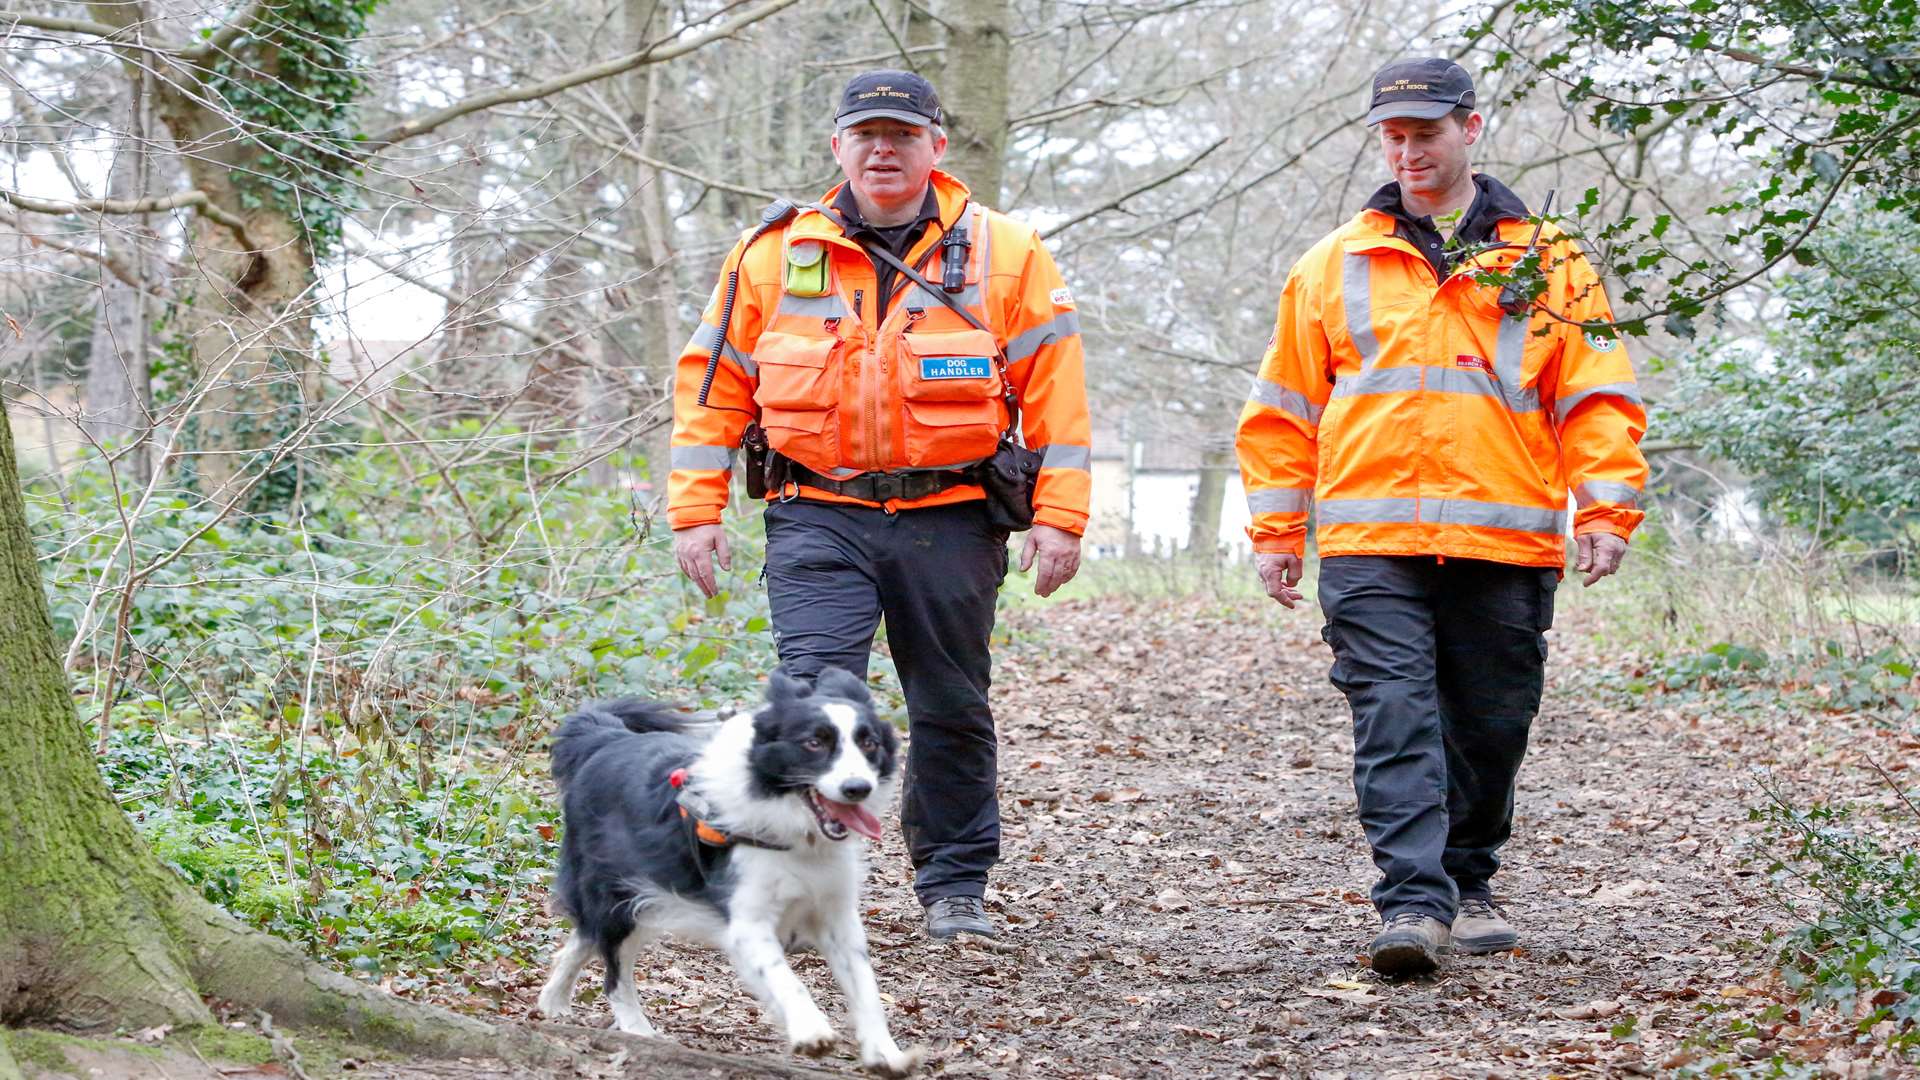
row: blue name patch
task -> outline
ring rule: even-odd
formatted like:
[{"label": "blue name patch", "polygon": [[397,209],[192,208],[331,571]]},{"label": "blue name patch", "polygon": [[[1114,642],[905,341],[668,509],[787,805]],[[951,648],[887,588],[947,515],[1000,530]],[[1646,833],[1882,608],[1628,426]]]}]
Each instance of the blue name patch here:
[{"label": "blue name patch", "polygon": [[925,380],[974,378],[987,379],[991,374],[990,357],[951,356],[947,357],[920,357],[920,377]]}]

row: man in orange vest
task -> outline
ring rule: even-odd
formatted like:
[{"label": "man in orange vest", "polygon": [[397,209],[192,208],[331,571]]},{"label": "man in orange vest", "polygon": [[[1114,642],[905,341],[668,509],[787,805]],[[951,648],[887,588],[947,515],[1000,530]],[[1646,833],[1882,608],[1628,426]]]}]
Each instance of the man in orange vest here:
[{"label": "man in orange vest", "polygon": [[1331,678],[1352,706],[1359,815],[1382,876],[1371,895],[1384,924],[1369,950],[1372,967],[1391,977],[1431,972],[1448,953],[1510,950],[1519,938],[1490,889],[1512,822],[1516,776],[1540,699],[1554,592],[1565,561],[1566,510],[1571,490],[1577,569],[1588,586],[1618,569],[1635,526],[1648,469],[1637,447],[1647,420],[1598,275],[1573,242],[1549,224],[1536,233],[1526,205],[1499,181],[1469,169],[1469,148],[1484,130],[1468,73],[1446,59],[1392,63],[1374,77],[1369,115],[1392,178],[1356,217],[1316,244],[1292,269],[1281,295],[1275,332],[1239,424],[1237,442],[1259,575],[1268,593],[1289,609],[1296,605],[1310,511],[1321,561],[1317,593],[1334,657]]},{"label": "man in orange vest", "polygon": [[[937,168],[947,146],[937,94],[923,78],[902,71],[873,71],[849,81],[836,111],[832,150],[847,179],[812,208],[770,207],[768,227],[749,233],[727,258],[713,301],[678,363],[668,516],[679,566],[709,597],[717,591],[714,567],[731,568],[721,521],[737,447],[752,424],[776,456],[766,511],[766,581],[782,668],[809,680],[828,665],[864,674],[881,619],[908,704],[909,742],[902,822],[932,937],[996,933],[983,905],[987,873],[999,855],[995,730],[987,699],[996,595],[1007,569],[1007,532],[991,520],[974,464],[993,456],[1011,422],[1040,458],[1021,570],[1036,569],[1035,592],[1046,597],[1076,573],[1090,496],[1090,436],[1078,319],[1071,294],[1034,229],[970,201],[966,186]],[[896,268],[879,250],[912,267],[931,290]]]}]

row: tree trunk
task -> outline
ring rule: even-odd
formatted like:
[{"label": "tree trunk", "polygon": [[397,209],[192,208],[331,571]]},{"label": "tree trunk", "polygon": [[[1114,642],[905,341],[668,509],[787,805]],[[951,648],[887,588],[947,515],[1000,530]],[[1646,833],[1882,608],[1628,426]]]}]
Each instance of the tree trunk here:
[{"label": "tree trunk", "polygon": [[[313,962],[291,943],[247,928],[194,893],[151,854],[109,792],[82,735],[58,657],[20,488],[11,423],[0,404],[0,691],[0,798],[9,809],[0,831],[0,1026],[40,1025],[85,1030],[213,1023],[202,993],[266,1011],[284,1026],[330,1028],[365,1043],[416,1054],[494,1058],[529,1064],[560,1064],[572,1055],[562,1043],[396,999]],[[729,1077],[806,1075],[805,1070],[687,1050],[661,1042],[580,1031],[585,1038],[617,1041],[638,1062]],[[8,1073],[4,1034],[0,1032],[0,1078]]]},{"label": "tree trunk", "polygon": [[[100,275],[100,296],[93,327],[85,389],[85,424],[94,439],[119,447],[134,446],[127,458],[124,484],[144,485],[150,476],[147,449],[152,404],[148,331],[152,320],[147,294],[156,239],[145,215],[131,215],[102,230],[102,243],[108,255],[133,271],[133,285],[105,271]],[[115,128],[124,131],[109,171],[107,197],[116,200],[140,199],[156,193],[152,155],[146,149],[149,137],[144,78],[129,79],[130,95],[123,108],[128,122]]]},{"label": "tree trunk", "polygon": [[936,85],[948,118],[949,147],[943,167],[968,185],[976,199],[987,206],[997,206],[1001,191],[1009,113],[1008,98],[1011,17],[1009,0],[942,0],[935,9],[937,17],[947,28],[945,56]]},{"label": "tree trunk", "polygon": [[[633,285],[637,304],[638,386],[609,385],[597,418],[602,423],[619,420],[637,409],[663,408],[670,414],[671,372],[685,338],[680,332],[673,246],[665,176],[650,166],[636,165],[629,211],[630,235],[640,255],[640,271]],[[629,132],[643,157],[658,160],[660,108],[667,73],[663,65],[647,65],[628,76]],[[630,42],[635,49],[662,37],[670,26],[663,0],[626,0],[624,8]],[[640,448],[646,457],[652,488],[650,501],[664,508],[670,469],[669,450],[672,425],[663,424],[641,438]]]},{"label": "tree trunk", "polygon": [[1218,557],[1220,525],[1229,468],[1235,459],[1231,448],[1209,448],[1202,452],[1198,484],[1191,506],[1190,524],[1187,551],[1191,557],[1212,561]]}]

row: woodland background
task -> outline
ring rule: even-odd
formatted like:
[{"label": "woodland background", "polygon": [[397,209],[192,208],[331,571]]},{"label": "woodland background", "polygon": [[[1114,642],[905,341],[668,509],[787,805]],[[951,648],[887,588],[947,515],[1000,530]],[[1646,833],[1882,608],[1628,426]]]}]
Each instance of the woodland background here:
[{"label": "woodland background", "polygon": [[[1230,438],[1290,263],[1385,179],[1361,113],[1370,72],[1405,54],[1450,54],[1475,71],[1489,124],[1474,161],[1582,236],[1602,269],[1650,400],[1651,514],[1621,578],[1569,602],[1605,645],[1584,677],[1640,710],[1701,701],[1811,732],[1834,717],[1919,747],[1914,656],[1920,635],[1920,37],[1914,0],[1792,0],[1768,5],[1542,0],[1474,4],[1267,0],[741,0],[452,0],[34,0],[0,13],[0,381],[32,543],[75,713],[116,801],[154,852],[208,900],[387,990],[426,997],[503,963],[537,966],[559,929],[540,915],[556,826],[539,749],[555,718],[582,697],[635,691],[712,706],[751,695],[771,660],[752,514],[733,515],[740,557],[721,597],[703,601],[675,577],[661,512],[670,364],[698,320],[723,253],[773,196],[815,197],[838,178],[826,145],[838,87],[861,68],[909,66],[935,81],[952,117],[949,171],[1047,236],[1081,308],[1096,426],[1096,554],[1066,604],[1205,595],[1266,620],[1240,563]],[[1760,952],[1783,1001],[1828,1007],[1876,1060],[1899,1061],[1920,1041],[1920,867],[1905,762],[1876,760],[1891,796],[1856,805],[1751,785],[1738,797],[1781,828],[1764,866],[1792,915]],[[1702,1014],[1699,1068],[1800,1069],[1791,1044],[1752,1059],[1730,1049],[1745,1034]],[[1016,579],[1003,603],[1039,608]]]}]

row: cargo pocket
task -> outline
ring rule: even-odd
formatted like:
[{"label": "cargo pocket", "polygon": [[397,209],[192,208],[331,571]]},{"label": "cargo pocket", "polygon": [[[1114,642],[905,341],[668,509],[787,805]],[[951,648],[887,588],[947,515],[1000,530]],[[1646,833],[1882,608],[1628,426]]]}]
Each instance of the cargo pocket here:
[{"label": "cargo pocket", "polygon": [[760,422],[773,449],[816,471],[824,472],[836,467],[840,459],[837,414],[840,364],[835,351],[840,342],[833,337],[812,337],[774,331],[763,333],[755,344],[754,359],[758,369],[758,383],[753,397],[760,407]]},{"label": "cargo pocket", "polygon": [[1006,422],[1002,402],[1003,386],[997,364],[997,347],[991,334],[975,329],[959,331],[913,332],[900,336],[904,346],[899,376],[905,416],[906,463],[910,467],[933,467],[965,464],[991,456]]},{"label": "cargo pocket", "polygon": [[834,410],[789,410],[762,407],[760,422],[772,449],[816,472],[825,473],[838,467],[840,458],[838,442],[837,417]]},{"label": "cargo pocket", "polygon": [[989,403],[1000,397],[1002,392],[997,360],[998,350],[993,337],[984,331],[971,329],[963,331],[911,332],[901,336],[906,352],[901,374],[901,395],[908,400]]},{"label": "cargo pocket", "polygon": [[782,332],[764,332],[755,343],[753,358],[758,370],[758,383],[753,397],[760,406],[786,410],[829,410],[838,399],[837,365],[833,355],[839,340],[831,337],[808,337]]}]

